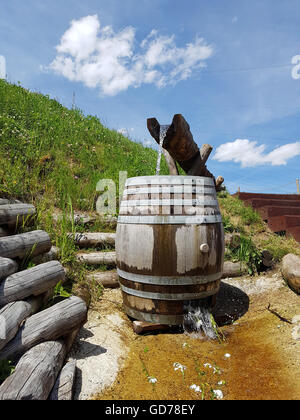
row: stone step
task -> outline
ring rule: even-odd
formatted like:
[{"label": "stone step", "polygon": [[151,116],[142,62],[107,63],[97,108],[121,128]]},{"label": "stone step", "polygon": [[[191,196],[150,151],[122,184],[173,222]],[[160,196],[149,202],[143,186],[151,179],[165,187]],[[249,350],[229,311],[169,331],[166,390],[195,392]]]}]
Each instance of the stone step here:
[{"label": "stone step", "polygon": [[266,207],[261,207],[257,209],[263,220],[267,220],[272,217],[287,215],[300,215],[300,208],[298,207],[289,207],[283,206],[285,207],[279,206],[264,206]]},{"label": "stone step", "polygon": [[271,230],[274,232],[286,231],[288,228],[296,226],[300,226],[300,215],[285,215],[281,216],[278,216],[272,217],[268,219],[268,224]]},{"label": "stone step", "polygon": [[295,226],[293,227],[289,227],[286,231],[286,233],[288,236],[292,236],[296,241],[300,242],[300,226]]},{"label": "stone step", "polygon": [[245,204],[247,204],[251,205],[254,209],[258,209],[260,207],[272,206],[291,207],[300,207],[300,200],[286,200],[266,199],[256,198],[254,199],[250,199],[244,200]]},{"label": "stone step", "polygon": [[256,193],[252,193],[240,192],[232,195],[239,198],[242,200],[257,199],[255,198],[263,199],[267,199],[286,200],[299,200],[300,202],[300,195],[296,194],[272,194]]}]

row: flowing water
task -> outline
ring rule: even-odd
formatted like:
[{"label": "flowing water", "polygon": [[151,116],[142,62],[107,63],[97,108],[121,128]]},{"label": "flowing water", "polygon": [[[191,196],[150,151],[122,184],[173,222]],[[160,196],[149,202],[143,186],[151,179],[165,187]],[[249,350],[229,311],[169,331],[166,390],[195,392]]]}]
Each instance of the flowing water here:
[{"label": "flowing water", "polygon": [[170,126],[171,125],[161,125],[160,127],[159,144],[159,148],[157,161],[156,170],[156,175],[159,175],[160,171],[161,161],[161,156],[163,151],[162,146],[168,130]]},{"label": "flowing water", "polygon": [[185,315],[184,316],[183,327],[185,332],[195,337],[200,337],[204,335],[209,338],[214,339],[218,338],[216,327],[211,312],[211,301],[210,297],[205,299],[197,300],[186,301],[184,308]]}]

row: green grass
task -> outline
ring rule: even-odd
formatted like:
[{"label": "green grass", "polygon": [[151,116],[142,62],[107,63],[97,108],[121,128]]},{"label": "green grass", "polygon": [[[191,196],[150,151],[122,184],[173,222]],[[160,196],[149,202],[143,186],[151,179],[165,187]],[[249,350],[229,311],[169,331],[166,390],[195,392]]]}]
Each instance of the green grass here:
[{"label": "green grass", "polygon": [[243,201],[226,193],[221,192],[218,197],[219,202],[223,218],[223,222],[225,231],[230,232],[237,231],[242,233],[247,231],[247,227],[254,231],[264,230],[264,223],[261,218],[259,214],[250,206],[246,206]]},{"label": "green grass", "polygon": [[[95,209],[95,202],[97,197],[96,184],[101,179],[112,179],[118,187],[119,179],[119,171],[128,171],[128,177],[155,174],[157,152],[138,143],[134,142],[115,131],[109,129],[102,125],[99,119],[90,115],[86,116],[78,109],[70,110],[62,106],[59,102],[39,93],[34,93],[0,79],[0,196],[5,197],[17,197],[24,201],[37,203],[41,201],[50,202],[53,206],[63,209],[67,199],[71,200],[74,209],[91,211]],[[162,160],[162,174],[168,174],[166,163]]]}]

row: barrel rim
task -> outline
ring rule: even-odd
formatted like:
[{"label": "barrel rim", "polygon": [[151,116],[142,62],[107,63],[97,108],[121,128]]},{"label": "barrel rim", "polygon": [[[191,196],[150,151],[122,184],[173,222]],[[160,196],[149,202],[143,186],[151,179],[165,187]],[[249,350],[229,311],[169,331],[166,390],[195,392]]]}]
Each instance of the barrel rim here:
[{"label": "barrel rim", "polygon": [[122,292],[139,298],[155,300],[176,301],[196,300],[211,296],[218,293],[220,286],[220,282],[216,288],[209,290],[205,290],[201,292],[185,293],[167,293],[153,292],[145,291],[134,289],[127,287],[120,283],[120,285]]},{"label": "barrel rim", "polygon": [[185,175],[148,175],[150,176],[145,175],[145,176],[134,177],[128,178],[126,180],[125,186],[134,185],[134,182],[142,182],[143,178],[145,180],[145,184],[149,183],[153,180],[154,181],[168,180],[168,183],[172,182],[173,180],[178,182],[180,180],[183,185],[184,181],[184,180],[197,181],[201,181],[205,184],[203,185],[208,185],[215,186],[213,179],[214,178],[208,177],[199,176]]}]

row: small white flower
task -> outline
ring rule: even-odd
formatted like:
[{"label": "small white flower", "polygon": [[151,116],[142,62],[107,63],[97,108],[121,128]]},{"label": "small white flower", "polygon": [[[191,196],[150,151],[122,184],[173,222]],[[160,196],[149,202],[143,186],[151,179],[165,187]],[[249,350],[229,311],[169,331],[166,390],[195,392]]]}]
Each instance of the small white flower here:
[{"label": "small white flower", "polygon": [[220,374],[221,374],[221,372],[220,368],[216,367],[213,367],[213,374],[217,374],[215,373]]},{"label": "small white flower", "polygon": [[227,353],[223,356],[226,358],[230,358],[232,356],[228,353]]},{"label": "small white flower", "polygon": [[183,365],[177,362],[176,361],[173,365],[175,371],[178,370],[180,370],[183,374],[185,369],[186,371],[186,366]]},{"label": "small white flower", "polygon": [[157,382],[157,378],[150,376],[148,378],[148,382],[154,384]]},{"label": "small white flower", "polygon": [[220,390],[213,390],[214,395],[218,400],[223,398],[223,392]]},{"label": "small white flower", "polygon": [[198,386],[195,384],[194,384],[190,386],[190,389],[192,389],[196,392],[202,392],[200,388],[200,386]]},{"label": "small white flower", "polygon": [[212,368],[212,365],[209,363],[205,363],[203,366],[205,367]]},{"label": "small white flower", "polygon": [[184,348],[188,346],[188,343],[184,342],[186,343],[183,343],[182,347]]}]

